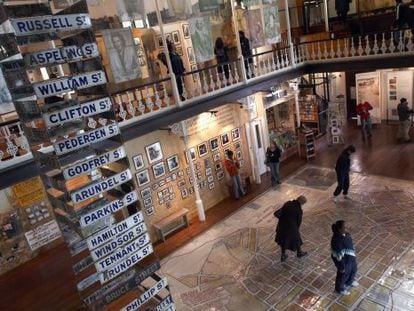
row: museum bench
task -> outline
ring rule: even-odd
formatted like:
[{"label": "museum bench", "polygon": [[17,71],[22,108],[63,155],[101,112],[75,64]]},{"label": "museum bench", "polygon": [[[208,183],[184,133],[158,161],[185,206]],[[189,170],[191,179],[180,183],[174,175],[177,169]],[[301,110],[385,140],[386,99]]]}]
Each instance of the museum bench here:
[{"label": "museum bench", "polygon": [[168,216],[153,224],[153,225],[157,231],[163,241],[164,243],[165,241],[165,237],[170,233],[180,228],[189,226],[188,216],[189,210],[185,208],[183,208]]}]

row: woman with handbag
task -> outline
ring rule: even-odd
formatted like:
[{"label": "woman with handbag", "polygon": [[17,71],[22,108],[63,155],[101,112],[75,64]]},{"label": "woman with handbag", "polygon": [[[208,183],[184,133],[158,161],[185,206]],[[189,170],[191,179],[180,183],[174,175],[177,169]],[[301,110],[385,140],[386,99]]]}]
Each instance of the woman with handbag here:
[{"label": "woman with handbag", "polygon": [[266,165],[269,166],[271,174],[271,180],[272,186],[276,184],[280,184],[279,162],[281,155],[282,151],[273,140],[272,142],[271,140],[270,147],[267,148],[266,153]]}]

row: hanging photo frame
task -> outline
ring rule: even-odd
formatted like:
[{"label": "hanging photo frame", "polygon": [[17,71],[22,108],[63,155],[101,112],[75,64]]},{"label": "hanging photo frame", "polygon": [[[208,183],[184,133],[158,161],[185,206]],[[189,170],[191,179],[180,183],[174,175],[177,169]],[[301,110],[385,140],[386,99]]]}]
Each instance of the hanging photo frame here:
[{"label": "hanging photo frame", "polygon": [[153,169],[154,178],[157,179],[165,175],[165,167],[164,162],[161,162],[154,165],[153,165],[152,169]]},{"label": "hanging photo frame", "polygon": [[217,137],[210,139],[209,144],[210,142],[210,151],[212,152],[217,150],[218,148],[219,150],[219,138]]},{"label": "hanging photo frame", "polygon": [[234,130],[233,128],[231,132],[232,136],[232,141],[236,141],[240,139],[240,129],[238,128],[234,128]]},{"label": "hanging photo frame", "polygon": [[141,187],[149,183],[150,181],[150,179],[148,169],[141,171],[137,173],[136,172],[136,176],[138,187]]},{"label": "hanging photo frame", "polygon": [[159,161],[163,159],[163,155],[160,143],[159,141],[145,147],[146,152],[149,164],[151,164]]},{"label": "hanging photo frame", "polygon": [[134,155],[133,160],[134,166],[136,170],[137,171],[143,168],[144,168],[144,163],[142,154],[139,154],[135,156]]},{"label": "hanging photo frame", "polygon": [[205,142],[202,143],[197,146],[198,152],[198,154],[200,158],[207,155],[208,153],[207,143]]},{"label": "hanging photo frame", "polygon": [[221,142],[222,146],[224,146],[228,145],[230,141],[228,133],[224,133],[226,134],[223,134],[219,137],[221,137]]}]

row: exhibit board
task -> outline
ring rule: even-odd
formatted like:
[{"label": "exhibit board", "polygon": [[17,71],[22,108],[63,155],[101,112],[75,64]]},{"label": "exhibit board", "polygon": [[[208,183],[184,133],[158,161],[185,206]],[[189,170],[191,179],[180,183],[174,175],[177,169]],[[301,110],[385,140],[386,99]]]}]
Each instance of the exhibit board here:
[{"label": "exhibit board", "polygon": [[[370,112],[372,124],[381,124],[381,103],[382,101],[381,96],[380,72],[373,72],[371,73],[366,73],[356,74],[356,94],[357,104],[367,102],[374,108]],[[358,118],[358,124],[360,124],[360,120]]]},{"label": "exhibit board", "polygon": [[413,100],[413,71],[393,71],[386,73],[386,96],[385,100],[387,109],[387,116],[386,116],[388,120],[398,120],[397,106],[400,102],[400,98],[406,98],[408,101],[410,107],[412,108]]}]

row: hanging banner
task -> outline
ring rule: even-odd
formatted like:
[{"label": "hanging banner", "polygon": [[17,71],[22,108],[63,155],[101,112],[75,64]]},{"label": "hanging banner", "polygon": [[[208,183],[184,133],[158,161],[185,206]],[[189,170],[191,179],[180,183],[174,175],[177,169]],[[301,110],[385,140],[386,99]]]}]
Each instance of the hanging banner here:
[{"label": "hanging banner", "polygon": [[164,277],[152,287],[145,292],[139,297],[123,308],[122,307],[121,311],[132,311],[136,310],[141,306],[148,301],[157,294],[168,285],[166,276]]},{"label": "hanging banner", "polygon": [[78,150],[79,149],[90,145],[90,144],[99,142],[119,134],[119,127],[115,124],[111,124],[91,131],[86,132],[74,137],[59,141],[54,143],[54,149],[57,155],[62,155],[72,151]]},{"label": "hanging banner", "polygon": [[106,257],[95,263],[96,270],[99,272],[105,271],[111,268],[118,263],[134,253],[142,249],[146,245],[150,242],[150,238],[148,233],[142,234],[142,236],[123,247],[118,249],[114,252]]},{"label": "hanging banner", "polygon": [[153,253],[153,248],[150,243],[143,248],[134,253],[129,257],[103,273],[99,273],[99,279],[102,285],[103,284],[111,280],[119,275],[123,273],[135,265],[140,261],[146,257]]},{"label": "hanging banner", "polygon": [[72,193],[71,194],[71,199],[74,204],[78,204],[84,201],[103,193],[112,189],[132,179],[132,175],[129,169],[122,172],[111,176],[106,179],[80,189]]},{"label": "hanging banner", "polygon": [[33,88],[37,97],[40,98],[44,98],[60,94],[91,87],[103,84],[107,82],[104,71],[93,71],[90,72],[70,77],[66,77],[33,84]]},{"label": "hanging banner", "polygon": [[94,249],[110,241],[119,235],[127,231],[135,226],[139,224],[144,220],[142,212],[138,211],[137,213],[129,217],[122,221],[111,226],[106,229],[104,229],[93,235],[87,238],[86,241],[87,245],[90,250]]},{"label": "hanging banner", "polygon": [[96,43],[87,43],[82,46],[78,46],[74,45],[70,46],[32,53],[24,55],[24,59],[27,66],[30,67],[46,66],[47,65],[65,63],[72,61],[79,60],[86,58],[90,58],[99,56],[99,51]]},{"label": "hanging banner", "polygon": [[100,247],[97,248],[91,251],[91,256],[95,262],[96,261],[99,260],[108,255],[120,247],[121,247],[135,239],[136,239],[143,233],[147,231],[147,228],[144,222],[143,222],[136,226],[132,229],[118,236],[114,239]]},{"label": "hanging banner", "polygon": [[33,251],[61,237],[61,233],[57,223],[55,220],[53,220],[39,226],[32,230],[26,232],[25,235],[26,238],[31,250]]},{"label": "hanging banner", "polygon": [[28,17],[16,19],[10,19],[11,24],[14,30],[15,36],[23,36],[50,32],[61,31],[66,31],[84,29],[91,27],[91,22],[90,18],[88,14],[70,14],[66,15],[56,15],[44,16]]},{"label": "hanging banner", "polygon": [[100,99],[87,102],[81,104],[76,106],[72,106],[61,110],[43,114],[43,118],[49,127],[60,125],[64,122],[68,122],[84,117],[95,115],[100,113],[105,112],[110,110],[112,105],[110,97],[106,97]]},{"label": "hanging banner", "polygon": [[196,58],[197,62],[202,62],[214,59],[214,52],[212,35],[210,21],[210,17],[208,16],[203,17],[193,18],[189,20],[189,26],[193,48]]},{"label": "hanging banner", "polygon": [[265,45],[265,37],[263,29],[265,29],[263,27],[261,15],[261,10],[259,9],[255,9],[257,10],[249,10],[245,12],[246,17],[249,29],[250,40],[250,44],[251,48],[255,48],[260,47]]},{"label": "hanging banner", "polygon": [[86,214],[81,216],[79,221],[82,228],[92,224],[120,210],[124,207],[130,205],[138,200],[138,195],[136,191],[132,191],[124,196],[123,199],[115,200]]},{"label": "hanging banner", "polygon": [[269,7],[264,10],[265,35],[267,44],[275,44],[281,41],[281,37],[280,24],[279,16],[278,7],[274,6],[275,7]]}]

